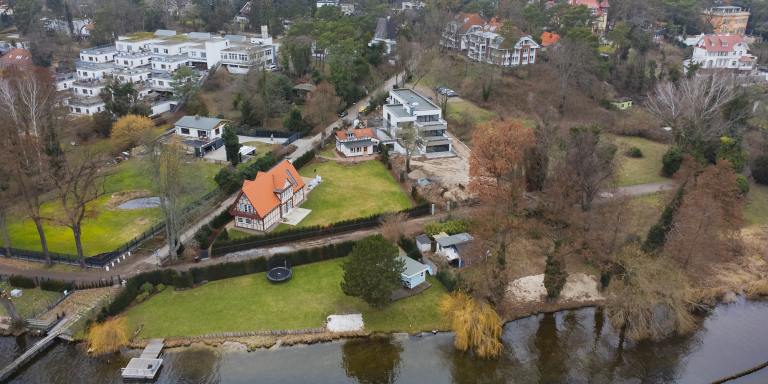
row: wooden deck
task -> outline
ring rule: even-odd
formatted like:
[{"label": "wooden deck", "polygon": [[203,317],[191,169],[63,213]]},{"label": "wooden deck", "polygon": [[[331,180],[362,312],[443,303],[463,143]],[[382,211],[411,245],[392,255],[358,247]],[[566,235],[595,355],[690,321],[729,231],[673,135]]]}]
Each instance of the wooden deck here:
[{"label": "wooden deck", "polygon": [[426,281],[411,289],[403,288],[393,291],[391,297],[391,301],[395,301],[409,297],[417,295],[423,292],[432,286],[431,284]]},{"label": "wooden deck", "polygon": [[127,367],[122,369],[121,372],[123,379],[139,379],[141,380],[154,379],[162,364],[163,359],[157,359],[163,347],[163,343],[164,339],[151,339],[139,358],[132,358]]},{"label": "wooden deck", "polygon": [[2,370],[0,370],[0,382],[3,382],[9,378],[18,368],[26,363],[43,350],[52,344],[60,331],[58,330],[55,332],[51,332],[43,339],[38,342],[18,358]]}]

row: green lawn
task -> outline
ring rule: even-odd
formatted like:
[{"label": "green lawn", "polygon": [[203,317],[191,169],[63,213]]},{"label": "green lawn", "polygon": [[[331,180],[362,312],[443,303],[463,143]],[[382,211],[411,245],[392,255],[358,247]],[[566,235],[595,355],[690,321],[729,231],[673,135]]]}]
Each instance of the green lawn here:
[{"label": "green lawn", "polygon": [[319,156],[331,158],[335,158],[337,157],[334,151],[336,144],[334,143],[331,144],[325,147],[325,150],[317,154]]},{"label": "green lawn", "polygon": [[312,177],[317,174],[321,176],[323,181],[320,185],[308,193],[308,199],[301,207],[313,211],[297,226],[323,225],[349,219],[368,216],[379,213],[402,210],[412,206],[410,200],[390,174],[382,163],[375,161],[366,161],[350,167],[338,165],[336,161],[312,164],[299,171],[300,175],[306,177]]},{"label": "green lawn", "polygon": [[[24,318],[34,317],[36,315],[40,313],[59,299],[60,295],[58,292],[51,292],[38,289],[22,289],[23,293],[20,298],[11,298],[20,316]],[[7,312],[3,306],[0,306],[0,316],[8,316]],[[8,288],[8,284],[0,282],[0,290]],[[8,290],[8,294],[10,295],[10,290]]]},{"label": "green lawn", "polygon": [[483,109],[468,101],[463,101],[459,102],[448,102],[448,115],[451,119],[458,120],[464,115],[468,115],[473,116],[477,124],[493,119],[496,115],[491,111]]},{"label": "green lawn", "polygon": [[242,231],[240,231],[235,229],[231,229],[227,231],[230,240],[234,239],[238,239],[252,236],[253,235]]},{"label": "green lawn", "polygon": [[[107,181],[106,189],[108,193],[95,202],[101,213],[98,218],[84,220],[82,239],[85,256],[92,256],[96,254],[113,250],[160,221],[162,217],[159,208],[125,211],[117,211],[102,209],[114,192],[134,190],[146,190],[151,188],[151,179],[147,177],[139,160],[135,158],[104,170],[115,173]],[[22,215],[7,218],[9,236],[14,247],[24,249],[42,251],[39,235],[33,222]],[[76,249],[72,232],[69,228],[62,226],[51,226],[49,222],[43,225],[49,250],[53,252],[76,254]],[[213,190],[216,186],[213,178],[222,166],[200,161],[194,163],[201,173],[200,177],[207,191]],[[40,210],[45,217],[61,206],[57,199],[43,204]]]},{"label": "green lawn", "polygon": [[756,184],[750,184],[750,191],[747,196],[747,203],[744,208],[745,226],[758,226],[768,223],[768,186]]},{"label": "green lawn", "polygon": [[328,315],[337,314],[362,313],[366,330],[383,332],[428,331],[439,328],[440,315],[437,311],[438,302],[446,290],[436,279],[428,276],[428,280],[433,286],[420,295],[397,301],[382,310],[374,308],[360,300],[343,294],[340,287],[344,274],[340,266],[343,258],[293,268],[293,277],[285,283],[275,284],[268,282],[264,273],[256,274],[211,282],[195,289],[177,292],[170,289],[125,312],[132,330],[145,325],[138,338],[152,338],[182,336],[194,336],[213,333],[318,328]]},{"label": "green lawn", "polygon": [[[619,185],[620,186],[643,184],[668,180],[668,179],[659,175],[662,165],[662,158],[668,149],[668,145],[658,143],[645,139],[637,137],[630,137],[606,135],[614,140],[619,148],[618,155],[621,162]],[[627,156],[627,152],[630,147],[638,147],[642,152],[643,158],[632,158]]]},{"label": "green lawn", "polygon": [[237,168],[239,171],[242,170],[255,161],[261,156],[272,150],[274,146],[278,146],[280,144],[271,144],[258,141],[254,141],[250,142],[240,143],[245,146],[252,146],[256,147],[256,155],[248,161],[237,165]]}]

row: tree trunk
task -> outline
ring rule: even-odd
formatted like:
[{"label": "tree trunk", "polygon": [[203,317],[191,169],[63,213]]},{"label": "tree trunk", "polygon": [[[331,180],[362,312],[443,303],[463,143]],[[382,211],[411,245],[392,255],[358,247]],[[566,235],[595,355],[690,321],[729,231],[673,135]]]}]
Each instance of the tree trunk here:
[{"label": "tree trunk", "polygon": [[77,252],[78,260],[82,271],[86,271],[87,267],[86,267],[83,249],[81,239],[81,226],[76,226],[71,228],[72,229],[75,240]]},{"label": "tree trunk", "polygon": [[45,260],[45,266],[50,267],[53,265],[48,248],[47,243],[41,221],[39,217],[33,219],[40,237],[42,247]]},{"label": "tree trunk", "polygon": [[4,239],[5,256],[10,258],[11,254],[11,244],[10,239],[8,235],[5,218],[5,214],[4,212],[0,212],[0,228],[2,228],[2,231]]},{"label": "tree trunk", "polygon": [[16,308],[8,294],[9,291],[4,290],[0,292],[0,301],[11,319],[14,320],[21,319]]}]

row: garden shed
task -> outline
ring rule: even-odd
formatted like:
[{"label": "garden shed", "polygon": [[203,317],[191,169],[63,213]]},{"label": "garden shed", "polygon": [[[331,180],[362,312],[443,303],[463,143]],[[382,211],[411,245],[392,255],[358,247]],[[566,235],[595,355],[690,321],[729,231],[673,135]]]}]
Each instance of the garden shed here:
[{"label": "garden shed", "polygon": [[418,248],[421,252],[431,251],[431,240],[426,234],[423,234],[416,236],[415,240]]},{"label": "garden shed", "polygon": [[398,255],[398,260],[404,261],[405,265],[405,270],[402,272],[401,277],[403,284],[406,288],[413,288],[426,281],[426,275],[430,268],[426,265],[425,265],[402,254]]},{"label": "garden shed", "polygon": [[459,258],[460,254],[460,251],[465,250],[463,245],[458,247],[456,246],[463,243],[468,243],[474,239],[469,233],[460,233],[451,236],[436,238],[436,252],[441,253],[449,260],[453,260]]}]

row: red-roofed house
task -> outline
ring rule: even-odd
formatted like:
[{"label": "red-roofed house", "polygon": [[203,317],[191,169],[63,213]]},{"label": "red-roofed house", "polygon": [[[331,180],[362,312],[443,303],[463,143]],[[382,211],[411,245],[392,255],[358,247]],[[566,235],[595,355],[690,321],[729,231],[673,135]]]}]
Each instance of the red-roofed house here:
[{"label": "red-roofed house", "polygon": [[258,173],[253,181],[247,180],[244,183],[240,193],[229,211],[235,218],[234,226],[262,232],[268,232],[279,224],[280,220],[305,200],[306,192],[306,185],[294,167],[288,160],[284,160],[268,171]]},{"label": "red-roofed house", "polygon": [[454,49],[465,50],[468,46],[466,35],[473,27],[482,27],[486,22],[477,14],[472,14],[460,13],[454,16],[454,20],[448,22],[444,31],[440,44],[449,49]]},{"label": "red-roofed house", "polygon": [[707,69],[712,68],[733,70],[742,73],[753,70],[755,61],[754,56],[749,55],[749,49],[748,45],[741,36],[733,34],[727,34],[723,35],[699,35],[694,45],[694,50],[692,56],[693,63],[701,64],[701,67]]},{"label": "red-roofed house", "polygon": [[545,50],[549,47],[553,47],[554,50],[558,43],[561,36],[557,34],[549,32],[544,32],[541,36],[542,44],[541,44],[543,48],[541,49]]},{"label": "red-roofed house", "polygon": [[371,128],[366,128],[364,129],[360,129],[336,132],[336,150],[340,153],[348,157],[367,155],[373,155],[380,139],[372,132]]},{"label": "red-roofed house", "polygon": [[476,61],[483,61],[491,64],[505,66],[505,67],[514,66],[531,65],[535,63],[537,57],[536,52],[540,47],[531,36],[523,34],[516,26],[514,30],[515,35],[520,36],[513,46],[501,48],[504,38],[498,34],[503,25],[495,16],[490,22],[482,26],[474,26],[466,33],[468,44],[468,57]]},{"label": "red-roofed house", "polygon": [[7,68],[16,67],[23,68],[33,66],[32,58],[31,57],[31,53],[29,50],[14,48],[7,54],[0,58],[0,68]]},{"label": "red-roofed house", "polygon": [[592,25],[592,32],[601,35],[605,33],[606,29],[609,6],[608,0],[568,0],[568,5],[577,6],[584,5],[588,7],[592,15],[596,18]]}]

